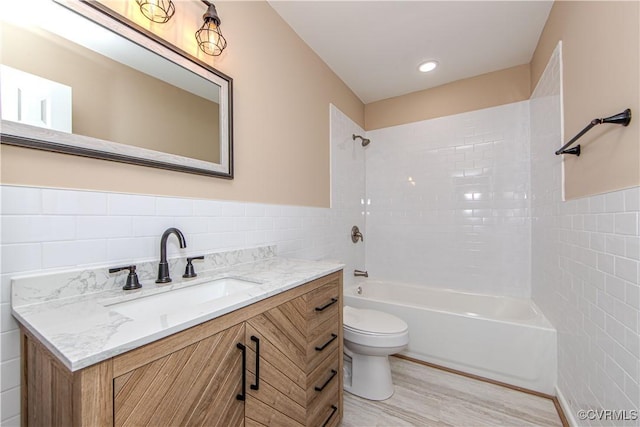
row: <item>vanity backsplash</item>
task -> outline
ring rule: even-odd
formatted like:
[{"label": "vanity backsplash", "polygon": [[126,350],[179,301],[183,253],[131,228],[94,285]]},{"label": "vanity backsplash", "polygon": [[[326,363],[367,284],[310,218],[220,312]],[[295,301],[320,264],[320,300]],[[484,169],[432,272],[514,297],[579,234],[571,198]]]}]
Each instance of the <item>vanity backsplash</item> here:
[{"label": "vanity backsplash", "polygon": [[[124,286],[127,276],[127,271],[112,274],[108,272],[109,268],[123,266],[123,264],[96,267],[52,273],[14,277],[12,281],[12,306],[21,306],[40,303],[58,299],[118,289]],[[272,258],[276,256],[277,247],[273,245],[244,249],[197,254],[191,254],[172,258],[168,260],[173,280],[171,284],[180,283],[187,263],[186,258],[196,255],[204,255],[204,260],[198,260],[193,262],[195,270],[198,274],[211,270]],[[145,283],[154,283],[157,276],[158,266],[158,259],[128,263],[136,266],[137,275],[144,288]]]}]

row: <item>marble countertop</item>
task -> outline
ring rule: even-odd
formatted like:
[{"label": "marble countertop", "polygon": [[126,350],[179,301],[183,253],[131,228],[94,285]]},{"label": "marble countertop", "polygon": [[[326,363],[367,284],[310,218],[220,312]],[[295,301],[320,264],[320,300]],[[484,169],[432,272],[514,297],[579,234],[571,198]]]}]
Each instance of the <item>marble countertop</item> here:
[{"label": "marble countertop", "polygon": [[[197,278],[184,280],[166,285],[156,285],[152,279],[140,279],[144,288],[133,291],[123,291],[118,287],[95,292],[81,292],[76,295],[38,299],[36,303],[19,295],[21,286],[33,293],[33,282],[46,283],[46,277],[19,279],[25,283],[13,284],[12,312],[18,321],[47,347],[71,371],[78,370],[199,324],[342,269],[344,265],[334,262],[297,260],[273,257],[212,269],[200,274]],[[249,289],[236,292],[214,300],[193,305],[172,308],[169,314],[127,317],[113,310],[115,304],[197,285],[203,282],[228,277],[243,279],[256,284]],[[174,277],[180,277],[176,270],[172,270]],[[48,285],[53,289],[63,289],[54,286]]]}]

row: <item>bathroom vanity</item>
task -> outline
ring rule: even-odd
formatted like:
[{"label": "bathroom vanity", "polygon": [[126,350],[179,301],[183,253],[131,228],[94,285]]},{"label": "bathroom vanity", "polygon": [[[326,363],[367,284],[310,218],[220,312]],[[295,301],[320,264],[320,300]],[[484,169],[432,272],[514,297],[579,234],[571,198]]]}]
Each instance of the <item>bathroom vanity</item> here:
[{"label": "bathroom vanity", "polygon": [[[334,426],[339,424],[342,414],[342,265],[267,257],[261,260],[214,269],[198,283],[186,282],[172,284],[169,290],[148,285],[131,297],[117,288],[12,307],[21,325],[23,425],[121,425]],[[143,306],[128,318],[120,308],[155,297],[180,293],[224,278],[235,280],[255,280],[255,286],[165,315],[147,314]],[[14,280],[14,299],[18,304],[36,296],[35,288],[46,279],[39,277]],[[39,294],[59,295],[69,291],[53,287]],[[63,330],[65,325],[75,330],[68,334]],[[92,275],[84,273],[85,284]]]}]

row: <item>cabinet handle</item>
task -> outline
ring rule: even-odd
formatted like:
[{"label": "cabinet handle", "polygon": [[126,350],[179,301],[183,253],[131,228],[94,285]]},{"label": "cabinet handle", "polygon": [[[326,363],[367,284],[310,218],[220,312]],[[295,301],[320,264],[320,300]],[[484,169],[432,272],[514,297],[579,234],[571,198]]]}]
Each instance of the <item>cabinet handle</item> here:
[{"label": "cabinet handle", "polygon": [[246,346],[241,343],[237,343],[237,348],[241,350],[242,352],[242,392],[236,396],[237,400],[244,401],[245,401],[246,395]]},{"label": "cabinet handle", "polygon": [[325,427],[329,423],[331,419],[337,411],[338,409],[339,408],[335,405],[331,405],[332,411],[328,418],[327,419],[323,424],[322,427]]},{"label": "cabinet handle", "polygon": [[337,374],[337,371],[333,369],[331,369],[331,376],[327,379],[323,385],[319,387],[317,386],[315,386],[315,391],[320,392],[326,387]]},{"label": "cabinet handle", "polygon": [[337,298],[331,298],[331,301],[328,303],[320,307],[316,307],[315,310],[316,311],[321,312],[319,311],[323,311],[329,307],[339,301],[338,300]]},{"label": "cabinet handle", "polygon": [[322,351],[338,337],[336,334],[332,333],[331,336],[331,337],[326,343],[321,346],[316,346],[315,349],[317,351]]},{"label": "cabinet handle", "polygon": [[255,384],[251,384],[250,387],[253,390],[259,390],[259,381],[260,373],[259,375],[260,367],[260,340],[258,337],[251,335],[250,339],[255,342],[256,351],[255,374]]}]

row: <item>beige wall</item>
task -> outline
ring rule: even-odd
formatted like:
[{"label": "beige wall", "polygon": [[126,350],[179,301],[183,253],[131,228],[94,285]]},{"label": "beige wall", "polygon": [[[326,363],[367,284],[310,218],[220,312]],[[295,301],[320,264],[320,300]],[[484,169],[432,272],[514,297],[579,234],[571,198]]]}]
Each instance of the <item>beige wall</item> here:
[{"label": "beige wall", "polygon": [[522,65],[457,81],[437,87],[371,103],[365,106],[365,129],[371,130],[481,109],[529,99],[530,93],[530,83],[529,64]]},{"label": "beige wall", "polygon": [[205,6],[198,0],[176,2],[176,14],[168,27],[163,27],[166,37],[234,79],[234,133],[235,179],[231,181],[80,157],[7,146],[2,145],[1,174],[3,183],[169,195],[313,206],[329,206],[330,194],[329,122],[329,102],[334,104],[360,125],[364,126],[364,105],[293,31],[266,2],[215,2],[222,21],[221,28],[229,45],[222,56],[214,58],[198,53],[193,34],[201,24]]},{"label": "beige wall", "polygon": [[605,124],[596,127],[580,139],[582,153],[580,157],[565,155],[565,195],[569,199],[640,185],[640,136],[639,132],[640,96],[640,70],[639,66],[640,46],[640,3],[636,1],[556,1],[552,9],[531,63],[532,89],[537,82],[558,40],[563,40],[564,141],[560,142],[558,148],[575,135],[593,119],[610,116],[630,107],[634,116],[628,127]]}]

